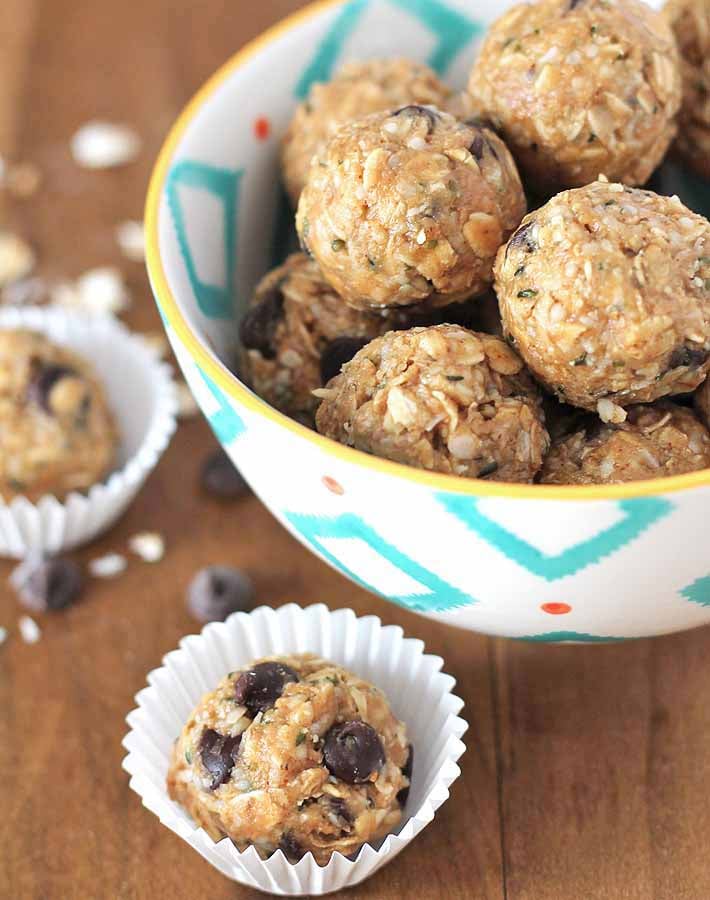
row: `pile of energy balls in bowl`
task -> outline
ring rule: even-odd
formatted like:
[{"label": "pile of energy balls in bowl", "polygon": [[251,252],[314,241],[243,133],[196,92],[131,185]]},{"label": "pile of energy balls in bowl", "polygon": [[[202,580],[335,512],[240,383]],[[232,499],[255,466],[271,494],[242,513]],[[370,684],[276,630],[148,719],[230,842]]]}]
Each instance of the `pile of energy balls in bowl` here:
[{"label": "pile of energy balls in bowl", "polygon": [[328,84],[317,84],[297,110],[282,144],[283,179],[297,210],[296,225],[302,249],[263,279],[241,324],[242,374],[254,391],[276,408],[344,444],[387,459],[442,473],[509,482],[560,484],[608,484],[674,475],[710,467],[710,223],[678,200],[641,189],[669,151],[702,178],[710,178],[710,7],[706,0],[672,0],[661,13],[636,0],[545,0],[514,6],[491,26],[471,73],[467,93],[455,93],[424,65],[400,59],[349,64]]}]

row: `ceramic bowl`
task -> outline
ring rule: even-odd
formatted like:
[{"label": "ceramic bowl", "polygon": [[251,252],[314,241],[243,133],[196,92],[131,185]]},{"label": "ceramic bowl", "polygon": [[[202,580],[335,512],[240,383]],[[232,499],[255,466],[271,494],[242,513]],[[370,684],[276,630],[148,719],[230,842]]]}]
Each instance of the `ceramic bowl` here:
[{"label": "ceramic bowl", "polygon": [[[703,533],[710,495],[710,471],[620,486],[555,487],[499,484],[435,474],[399,465],[338,445],[278,413],[256,396],[230,372],[239,318],[259,277],[284,257],[293,219],[278,182],[278,144],[295,106],[315,80],[325,80],[346,60],[398,54],[427,62],[455,86],[463,86],[484,29],[504,8],[493,0],[352,0],[346,3],[327,1],[309,5],[241,50],[202,89],[180,117],[163,148],[152,179],[146,214],[149,272],[167,332],[189,385],[222,445],[275,516],[310,549],[354,581],[396,603],[454,625],[492,634],[542,641],[605,641],[677,631],[710,622],[710,562]],[[700,210],[704,201],[699,187],[680,177],[686,203]],[[678,177],[671,169],[661,179]]]}]

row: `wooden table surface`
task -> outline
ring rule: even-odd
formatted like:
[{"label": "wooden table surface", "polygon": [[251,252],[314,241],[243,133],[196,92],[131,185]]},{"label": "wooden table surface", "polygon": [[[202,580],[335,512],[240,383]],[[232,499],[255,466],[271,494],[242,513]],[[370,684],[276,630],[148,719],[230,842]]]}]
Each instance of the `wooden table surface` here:
[{"label": "wooden table surface", "polygon": [[[164,561],[151,567],[135,560],[116,580],[93,582],[79,606],[39,619],[43,638],[35,645],[24,644],[16,630],[21,608],[5,582],[12,566],[0,564],[0,624],[10,631],[0,658],[0,898],[62,900],[97,898],[247,898],[256,894],[223,878],[141,806],[121,768],[125,716],[148,673],[194,624],[184,609],[184,588],[197,567],[222,561],[245,568],[253,577],[263,603],[323,601],[398,623],[446,659],[446,670],[456,676],[470,726],[462,776],[435,821],[392,865],[347,895],[351,898],[466,898],[470,900],[590,900],[594,898],[705,900],[710,897],[710,801],[710,665],[707,630],[617,646],[555,647],[497,641],[438,625],[387,604],[356,587],[302,549],[254,498],[224,506],[199,493],[200,460],[215,443],[202,419],[182,424],[166,456],[127,515],[109,535],[77,555],[82,559],[125,548],[127,538],[138,530],[155,529],[165,534],[168,548]],[[138,330],[157,329],[159,322],[141,265],[122,262],[112,236],[116,222],[141,216],[147,178],[162,138],[182,105],[218,64],[250,38],[299,5],[295,0],[262,0],[258,3],[198,0],[3,0],[0,22],[0,155],[37,162],[44,174],[43,188],[31,200],[0,199],[0,223],[27,237],[39,251],[42,274],[71,277],[93,265],[122,263],[135,298],[126,320]],[[82,122],[97,116],[133,124],[144,138],[144,150],[136,164],[110,172],[80,172],[69,159],[68,138]]]}]

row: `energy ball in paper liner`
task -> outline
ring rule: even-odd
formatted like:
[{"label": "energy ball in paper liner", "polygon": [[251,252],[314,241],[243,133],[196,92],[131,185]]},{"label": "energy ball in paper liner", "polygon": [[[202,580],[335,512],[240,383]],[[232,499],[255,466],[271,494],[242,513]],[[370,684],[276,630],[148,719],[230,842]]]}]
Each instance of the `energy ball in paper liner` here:
[{"label": "energy ball in paper liner", "polygon": [[0,330],[0,495],[6,502],[21,494],[34,502],[47,493],[61,500],[71,491],[85,491],[108,474],[115,461],[118,441],[116,428],[104,390],[87,361],[65,347],[55,344],[39,333],[23,330]]},{"label": "energy ball in paper liner", "polygon": [[279,849],[294,863],[310,850],[318,864],[325,865],[335,850],[350,856],[366,843],[383,837],[399,824],[411,774],[412,751],[404,724],[395,718],[382,691],[334,663],[307,654],[263,659],[230,674],[200,701],[175,744],[168,779],[169,793],[216,842],[227,835],[241,851],[252,844],[264,858]]}]

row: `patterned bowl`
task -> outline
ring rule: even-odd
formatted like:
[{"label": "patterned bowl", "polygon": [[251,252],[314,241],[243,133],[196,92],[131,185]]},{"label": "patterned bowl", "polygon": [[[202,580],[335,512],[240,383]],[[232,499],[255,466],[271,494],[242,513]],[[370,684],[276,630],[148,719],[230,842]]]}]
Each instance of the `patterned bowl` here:
[{"label": "patterned bowl", "polygon": [[[189,384],[220,442],[276,517],[309,548],[353,580],[392,601],[454,625],[492,634],[542,641],[607,641],[672,632],[710,622],[710,562],[702,537],[710,494],[710,470],[656,481],[614,486],[571,487],[508,485],[438,475],[378,459],[334,443],[280,414],[252,393],[226,367],[235,349],[237,321],[258,278],[285,255],[292,219],[278,183],[278,142],[296,103],[315,80],[324,80],[345,60],[398,54],[427,62],[455,85],[463,85],[483,29],[502,10],[498,0],[361,0],[325,0],[306,7],[240,51],[203,88],[175,124],[157,163],[147,202],[148,265],[154,291],[171,342]],[[671,168],[661,178],[680,178],[686,201],[699,210],[704,200],[700,189]]]}]

